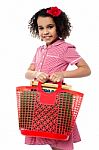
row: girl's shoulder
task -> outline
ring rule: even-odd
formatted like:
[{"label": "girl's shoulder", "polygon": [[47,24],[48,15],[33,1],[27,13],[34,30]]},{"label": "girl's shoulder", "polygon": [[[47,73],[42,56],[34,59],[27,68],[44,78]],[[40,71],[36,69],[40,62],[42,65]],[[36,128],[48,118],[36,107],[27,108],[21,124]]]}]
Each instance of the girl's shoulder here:
[{"label": "girl's shoulder", "polygon": [[70,47],[74,47],[75,49],[75,46],[71,43],[68,42],[62,39],[59,39],[58,41],[53,44],[56,46],[62,46],[66,48]]},{"label": "girl's shoulder", "polygon": [[75,45],[65,41],[65,44],[64,45],[68,48],[75,48]]}]

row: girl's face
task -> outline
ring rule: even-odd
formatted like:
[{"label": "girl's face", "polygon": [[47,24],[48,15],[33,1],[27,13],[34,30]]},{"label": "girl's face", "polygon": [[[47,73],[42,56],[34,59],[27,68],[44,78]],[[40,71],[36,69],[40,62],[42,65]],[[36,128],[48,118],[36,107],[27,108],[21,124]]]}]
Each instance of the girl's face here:
[{"label": "girl's face", "polygon": [[53,40],[56,40],[58,36],[57,37],[56,26],[53,19],[50,17],[40,17],[42,16],[38,17],[37,21],[38,27],[39,37],[40,35],[41,40],[45,41],[47,46],[48,45],[49,45],[53,42],[55,41]]}]

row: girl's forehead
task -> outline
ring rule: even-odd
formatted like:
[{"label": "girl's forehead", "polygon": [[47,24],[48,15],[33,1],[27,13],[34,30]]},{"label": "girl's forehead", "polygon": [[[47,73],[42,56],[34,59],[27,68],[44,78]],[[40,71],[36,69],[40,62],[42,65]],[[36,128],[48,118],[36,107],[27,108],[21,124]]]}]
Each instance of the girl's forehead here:
[{"label": "girl's forehead", "polygon": [[42,26],[45,25],[43,26],[50,24],[55,24],[53,18],[49,17],[43,17],[39,16],[37,20],[37,24],[40,26]]}]

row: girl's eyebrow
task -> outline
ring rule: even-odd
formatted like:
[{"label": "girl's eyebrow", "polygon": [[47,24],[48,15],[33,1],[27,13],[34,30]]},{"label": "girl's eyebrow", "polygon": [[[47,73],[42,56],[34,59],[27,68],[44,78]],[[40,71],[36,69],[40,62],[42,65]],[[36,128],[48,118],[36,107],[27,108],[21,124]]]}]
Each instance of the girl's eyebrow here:
[{"label": "girl's eyebrow", "polygon": [[39,26],[37,27],[44,27],[41,25]]},{"label": "girl's eyebrow", "polygon": [[54,23],[53,24],[49,24],[46,26],[52,25],[56,25]]},{"label": "girl's eyebrow", "polygon": [[[51,25],[52,26],[56,24],[49,24],[46,26],[50,26]],[[43,25],[39,25],[38,27],[43,27]]]},{"label": "girl's eyebrow", "polygon": [[55,24],[48,24],[47,27],[52,26],[53,26],[54,28]]}]

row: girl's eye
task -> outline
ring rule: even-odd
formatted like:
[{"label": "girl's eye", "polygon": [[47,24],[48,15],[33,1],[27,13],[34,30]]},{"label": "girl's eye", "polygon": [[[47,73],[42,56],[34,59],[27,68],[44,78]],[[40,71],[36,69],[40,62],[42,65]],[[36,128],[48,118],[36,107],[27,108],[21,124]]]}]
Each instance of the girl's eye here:
[{"label": "girl's eye", "polygon": [[48,26],[49,29],[53,28],[53,26]]},{"label": "girl's eye", "polygon": [[38,27],[38,30],[43,30],[43,27]]}]

